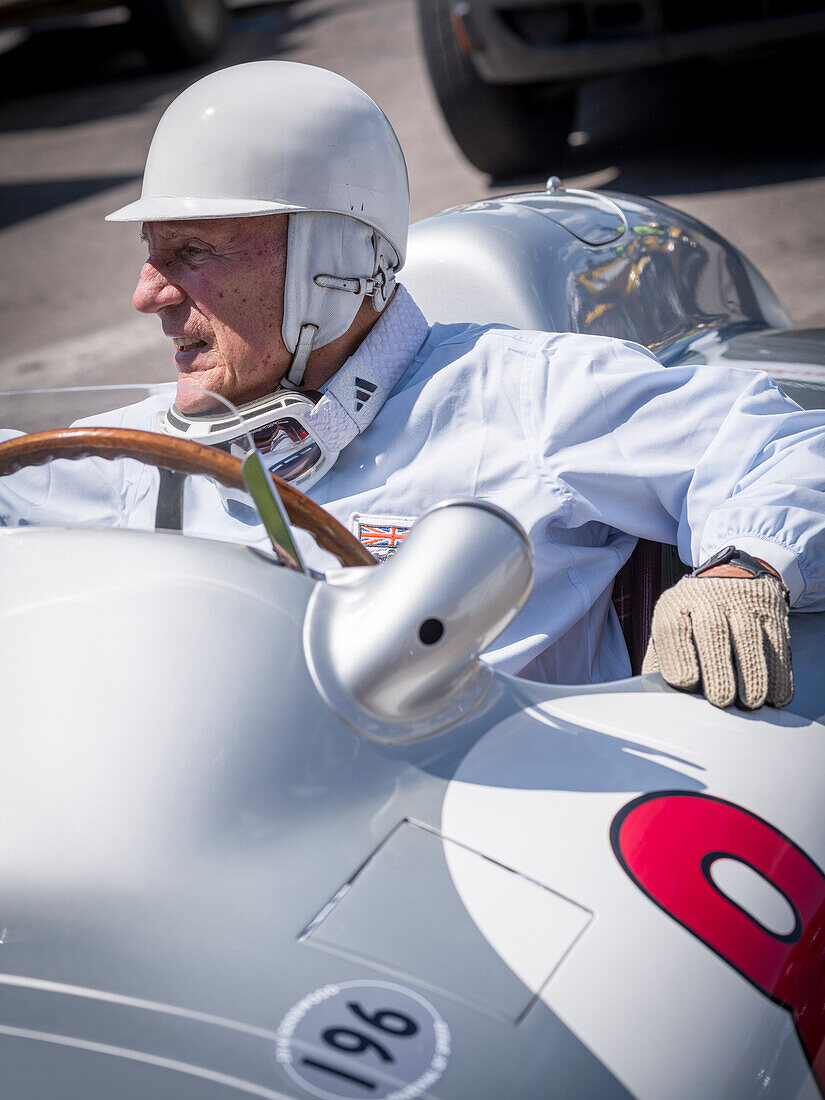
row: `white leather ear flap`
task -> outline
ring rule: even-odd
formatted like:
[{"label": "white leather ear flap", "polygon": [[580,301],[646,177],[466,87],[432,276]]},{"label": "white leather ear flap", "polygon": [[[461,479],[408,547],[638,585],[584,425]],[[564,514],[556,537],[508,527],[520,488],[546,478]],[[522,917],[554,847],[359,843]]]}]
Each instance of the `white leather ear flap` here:
[{"label": "white leather ear flap", "polygon": [[284,298],[283,340],[288,350],[294,354],[303,325],[318,326],[312,348],[322,347],[345,333],[351,325],[363,300],[366,288],[362,285],[353,291],[316,285],[315,275],[327,275],[349,280],[368,279],[374,274],[375,252],[372,229],[354,219],[337,214],[315,213],[289,214],[288,245]]}]

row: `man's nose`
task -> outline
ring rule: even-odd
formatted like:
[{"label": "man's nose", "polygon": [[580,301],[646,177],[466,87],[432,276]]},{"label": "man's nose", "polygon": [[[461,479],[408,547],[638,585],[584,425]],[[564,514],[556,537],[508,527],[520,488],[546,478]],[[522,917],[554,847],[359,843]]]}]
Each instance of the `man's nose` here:
[{"label": "man's nose", "polygon": [[136,310],[146,313],[157,313],[167,307],[181,304],[185,299],[185,294],[180,287],[168,280],[162,272],[151,262],[147,261],[142,268],[133,297],[133,305]]}]

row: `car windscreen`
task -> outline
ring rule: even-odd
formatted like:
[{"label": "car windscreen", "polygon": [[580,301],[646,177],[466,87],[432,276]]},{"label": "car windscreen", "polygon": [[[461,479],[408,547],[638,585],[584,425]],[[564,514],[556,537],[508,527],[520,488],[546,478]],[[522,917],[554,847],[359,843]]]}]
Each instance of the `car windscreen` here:
[{"label": "car windscreen", "polygon": [[[225,399],[199,387],[163,384],[70,388],[0,393],[0,527],[13,528],[32,526],[84,526],[176,531],[188,535],[240,542],[271,552],[270,542],[254,502],[240,478],[228,442],[208,446],[208,426],[217,418],[235,417],[242,424],[237,409]],[[190,445],[170,414],[176,401],[184,406],[187,422],[207,426],[199,435],[200,449]],[[240,427],[235,447],[252,450],[253,442]]]}]

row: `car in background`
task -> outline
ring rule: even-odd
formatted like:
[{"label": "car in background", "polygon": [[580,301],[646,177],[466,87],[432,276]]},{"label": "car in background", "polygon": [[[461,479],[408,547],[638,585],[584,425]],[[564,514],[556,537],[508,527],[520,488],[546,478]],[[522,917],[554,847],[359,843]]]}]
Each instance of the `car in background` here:
[{"label": "car in background", "polygon": [[541,169],[560,159],[572,127],[578,86],[594,77],[700,58],[720,58],[785,44],[799,43],[825,32],[825,0],[459,0],[417,0],[423,48],[436,96],[457,144],[472,164],[496,178]]},{"label": "car in background", "polygon": [[[228,16],[224,0],[127,0],[132,29],[137,43],[155,67],[167,69],[176,69],[210,60],[218,54],[226,39]],[[107,10],[114,7],[112,0],[0,0],[0,29],[23,27],[33,29],[46,20]]]}]

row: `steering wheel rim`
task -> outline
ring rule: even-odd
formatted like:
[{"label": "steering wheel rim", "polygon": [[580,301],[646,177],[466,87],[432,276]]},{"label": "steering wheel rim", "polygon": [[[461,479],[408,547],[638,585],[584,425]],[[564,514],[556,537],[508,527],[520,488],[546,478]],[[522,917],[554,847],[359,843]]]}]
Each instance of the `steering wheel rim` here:
[{"label": "steering wheel rim", "polygon": [[[58,459],[77,460],[88,457],[108,459],[129,458],[185,474],[199,474],[211,477],[226,487],[245,490],[240,459],[214,448],[188,440],[142,430],[104,427],[77,427],[33,433],[0,443],[0,477]],[[310,533],[320,547],[333,555],[344,566],[368,566],[377,564],[376,559],[349,531],[308,496],[276,476],[271,475],[291,522]]]}]

